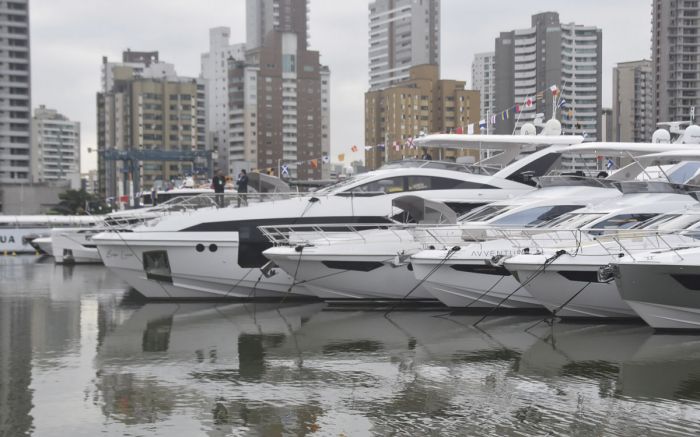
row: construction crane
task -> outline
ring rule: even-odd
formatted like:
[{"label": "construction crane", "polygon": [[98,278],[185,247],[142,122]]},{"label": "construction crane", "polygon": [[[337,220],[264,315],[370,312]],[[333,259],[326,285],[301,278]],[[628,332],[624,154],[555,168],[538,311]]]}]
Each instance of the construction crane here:
[{"label": "construction crane", "polygon": [[[211,178],[213,169],[212,162],[212,152],[195,150],[191,151],[179,150],[130,149],[125,150],[112,149],[98,150],[98,154],[102,156],[106,161],[122,161],[122,172],[124,173],[123,184],[123,193],[129,193],[129,179],[131,179],[134,194],[141,191],[140,180],[140,167],[139,162],[146,161],[163,161],[190,162],[194,163],[199,158],[205,158],[207,161],[207,170]],[[138,199],[134,199],[134,206],[138,206]]]}]

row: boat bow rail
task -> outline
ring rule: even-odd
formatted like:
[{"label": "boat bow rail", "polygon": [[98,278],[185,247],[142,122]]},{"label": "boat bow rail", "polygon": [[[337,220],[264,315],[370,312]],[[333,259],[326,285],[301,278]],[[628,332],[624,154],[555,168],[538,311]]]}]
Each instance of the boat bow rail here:
[{"label": "boat bow rail", "polygon": [[557,249],[570,250],[570,255],[586,255],[587,250],[594,249],[595,254],[601,254],[601,248],[603,253],[613,257],[618,257],[622,254],[634,257],[635,253],[646,252],[653,250],[674,250],[679,247],[689,247],[700,246],[700,230],[695,229],[552,229],[515,228],[502,229],[489,229],[489,236],[491,240],[500,239],[507,240],[512,247],[522,253],[537,254],[547,254]]},{"label": "boat bow rail", "polygon": [[[357,223],[347,224],[337,223],[330,224],[282,225],[258,226],[259,231],[275,246],[324,245],[329,245],[341,242],[353,243],[354,242],[375,243],[391,241],[414,241],[411,232],[420,225],[410,224],[395,224],[385,223]],[[372,230],[384,230],[381,240],[377,240],[377,234],[368,232]]]}]

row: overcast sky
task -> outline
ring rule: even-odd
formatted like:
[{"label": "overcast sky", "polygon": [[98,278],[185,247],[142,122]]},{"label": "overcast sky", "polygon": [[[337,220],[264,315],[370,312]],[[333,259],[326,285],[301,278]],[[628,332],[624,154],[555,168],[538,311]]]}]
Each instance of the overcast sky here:
[{"label": "overcast sky", "polygon": [[[231,26],[232,42],[245,42],[245,0],[30,0],[32,67],[32,103],[34,108],[43,103],[82,123],[83,171],[96,167],[95,153],[87,154],[87,147],[96,148],[96,113],[95,94],[100,88],[100,70],[102,55],[119,61],[122,50],[159,50],[161,60],[174,63],[179,76],[198,76],[200,68],[200,54],[208,50],[208,29],[217,26]],[[502,31],[529,27],[531,14],[546,11],[558,11],[561,21],[601,27],[603,32],[603,106],[611,106],[612,69],[617,62],[650,58],[651,0],[588,0],[582,1],[518,0],[480,1],[470,0],[442,0],[441,73],[444,79],[466,80],[471,87],[470,67],[475,53],[493,50],[495,37]],[[364,145],[364,93],[368,86],[367,48],[368,42],[368,0],[310,0],[310,44],[312,49],[320,51],[322,63],[328,65],[331,71],[331,155],[334,160],[338,153],[346,153],[346,159],[360,159],[364,152],[350,153],[352,144]]]}]

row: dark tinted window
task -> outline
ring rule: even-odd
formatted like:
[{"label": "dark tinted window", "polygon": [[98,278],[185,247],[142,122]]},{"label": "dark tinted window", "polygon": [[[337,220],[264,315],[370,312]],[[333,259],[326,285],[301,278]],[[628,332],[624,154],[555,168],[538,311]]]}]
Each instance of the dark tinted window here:
[{"label": "dark tinted window", "polygon": [[386,193],[396,193],[405,191],[404,184],[404,177],[392,177],[366,183],[352,189],[352,192],[369,193],[381,192]]},{"label": "dark tinted window", "polygon": [[554,219],[564,214],[582,207],[582,205],[557,205],[555,206],[546,206],[536,207],[506,215],[493,221],[492,224],[502,226],[522,226],[526,227],[533,226],[537,226]]},{"label": "dark tinted window", "polygon": [[470,182],[461,180],[442,177],[416,176],[408,176],[408,191],[435,190],[466,189],[496,189],[496,187],[490,185]]},{"label": "dark tinted window", "polygon": [[653,214],[649,213],[645,214],[624,214],[615,216],[600,222],[592,226],[593,229],[629,229],[638,227],[643,223],[655,217],[660,214]]}]

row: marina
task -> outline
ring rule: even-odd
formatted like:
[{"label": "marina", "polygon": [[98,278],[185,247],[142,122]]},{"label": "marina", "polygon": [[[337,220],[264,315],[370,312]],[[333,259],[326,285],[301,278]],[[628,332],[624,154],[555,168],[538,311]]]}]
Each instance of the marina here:
[{"label": "marina", "polygon": [[107,437],[604,436],[700,436],[700,70],[700,0],[477,3],[453,0],[229,0],[84,3],[77,0],[0,0],[0,423],[0,437]]},{"label": "marina", "polygon": [[32,256],[0,257],[0,415],[6,436],[94,435],[356,435],[381,434],[428,435],[697,435],[700,431],[700,358],[696,335],[660,335],[641,322],[542,324],[527,330],[543,316],[494,316],[473,327],[479,316],[452,314],[444,310],[403,311],[335,310],[322,303],[146,303],[133,300],[127,285],[101,265],[56,265],[49,259]]}]

